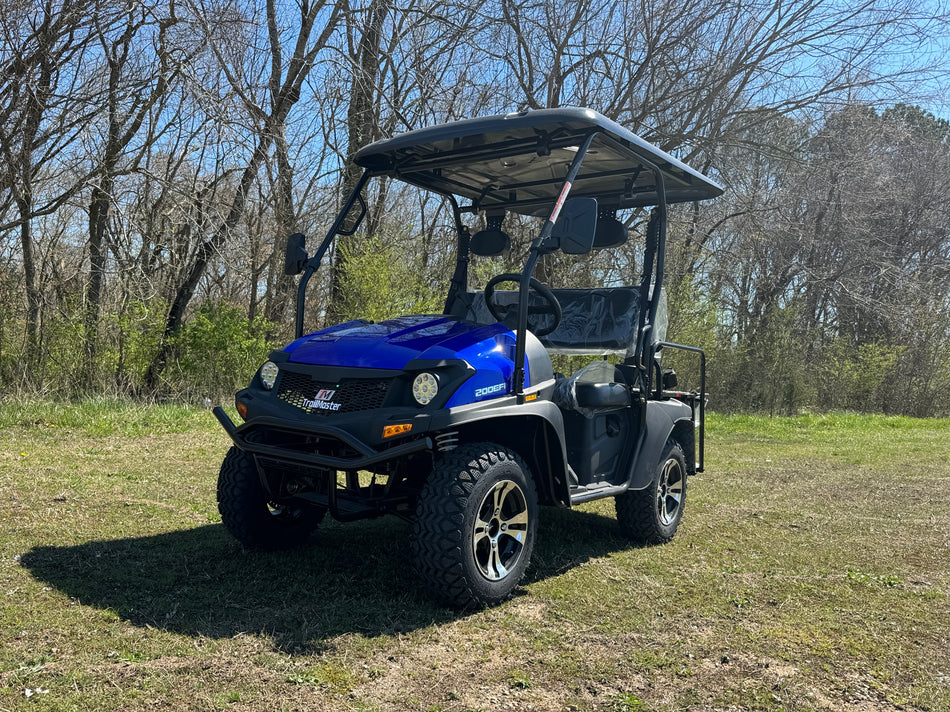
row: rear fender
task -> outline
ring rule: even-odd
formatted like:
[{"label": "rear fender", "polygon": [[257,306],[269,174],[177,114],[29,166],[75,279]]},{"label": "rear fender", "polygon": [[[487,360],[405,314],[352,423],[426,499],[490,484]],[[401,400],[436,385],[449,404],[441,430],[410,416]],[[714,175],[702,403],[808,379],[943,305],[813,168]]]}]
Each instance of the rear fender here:
[{"label": "rear fender", "polygon": [[632,465],[628,488],[634,490],[644,489],[651,483],[664,448],[671,436],[678,440],[683,447],[690,472],[695,472],[695,456],[691,453],[694,439],[691,407],[677,400],[669,401],[648,401],[646,411],[646,430],[642,447],[635,461]]}]

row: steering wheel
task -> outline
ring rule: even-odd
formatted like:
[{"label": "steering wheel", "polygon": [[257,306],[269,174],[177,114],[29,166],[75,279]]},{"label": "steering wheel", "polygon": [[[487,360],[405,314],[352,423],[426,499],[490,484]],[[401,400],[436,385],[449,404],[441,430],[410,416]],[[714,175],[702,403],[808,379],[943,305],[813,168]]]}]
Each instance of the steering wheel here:
[{"label": "steering wheel", "polygon": [[[531,305],[529,299],[528,312],[529,321],[532,315],[539,314],[548,315],[554,318],[548,327],[533,328],[529,322],[529,328],[537,336],[544,336],[553,332],[561,321],[562,313],[561,306],[552,291],[546,286],[530,277],[530,286],[544,301],[544,305]],[[506,318],[512,313],[512,309],[517,310],[517,304],[509,305],[496,305],[493,300],[496,285],[507,281],[520,283],[522,277],[521,273],[503,273],[492,278],[486,285],[484,291],[485,304],[494,318],[498,321],[504,323]]]}]

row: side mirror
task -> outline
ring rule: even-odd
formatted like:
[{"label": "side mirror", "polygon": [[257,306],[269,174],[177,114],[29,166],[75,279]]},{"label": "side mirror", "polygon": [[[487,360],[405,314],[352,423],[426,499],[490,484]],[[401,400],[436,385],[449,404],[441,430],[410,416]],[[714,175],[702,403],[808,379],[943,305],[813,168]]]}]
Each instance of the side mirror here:
[{"label": "side mirror", "polygon": [[566,201],[555,224],[550,238],[545,247],[551,246],[549,250],[558,249],[567,254],[587,254],[592,250],[596,230],[598,214],[598,201],[594,198],[574,198]]},{"label": "side mirror", "polygon": [[296,275],[301,273],[309,256],[305,248],[305,235],[301,233],[294,233],[288,237],[285,254],[285,263],[284,272],[288,275]]}]

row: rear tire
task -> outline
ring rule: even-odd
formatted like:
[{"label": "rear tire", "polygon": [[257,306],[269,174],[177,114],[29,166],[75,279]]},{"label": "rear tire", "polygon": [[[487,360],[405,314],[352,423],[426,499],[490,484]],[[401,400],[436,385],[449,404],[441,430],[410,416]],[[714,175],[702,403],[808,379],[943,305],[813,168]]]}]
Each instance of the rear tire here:
[{"label": "rear tire", "polygon": [[232,445],[221,466],[217,487],[218,508],[224,525],[235,538],[248,548],[264,550],[278,550],[292,548],[303,544],[325,515],[325,509],[306,505],[292,506],[275,504],[269,501],[262,485],[252,456]]},{"label": "rear tire", "polygon": [[537,530],[538,510],[536,490],[528,469],[519,456],[510,450],[491,443],[479,443],[462,446],[439,458],[420,494],[412,529],[412,549],[417,570],[429,594],[455,607],[495,605],[511,597],[529,565]]},{"label": "rear tire", "polygon": [[629,491],[615,497],[615,506],[618,523],[623,534],[637,543],[643,545],[654,545],[668,542],[673,538],[681,520],[685,504],[687,473],[683,451],[679,443],[670,439],[666,444],[653,479],[646,489]]}]

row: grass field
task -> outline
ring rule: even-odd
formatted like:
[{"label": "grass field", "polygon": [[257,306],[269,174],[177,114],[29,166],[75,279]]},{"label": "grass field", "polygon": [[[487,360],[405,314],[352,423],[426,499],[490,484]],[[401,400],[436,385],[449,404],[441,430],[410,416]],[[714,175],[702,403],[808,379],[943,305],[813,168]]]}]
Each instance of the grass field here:
[{"label": "grass field", "polygon": [[745,710],[950,711],[950,422],[842,415],[782,419],[711,417],[706,472],[690,481],[685,518],[675,541],[663,547],[634,549],[616,535],[611,502],[594,503],[578,511],[544,510],[533,565],[518,596],[496,609],[460,614],[439,607],[418,595],[406,547],[407,524],[394,519],[322,526],[307,549],[277,554],[245,553],[223,530],[216,510],[214,481],[228,442],[208,411],[103,402],[72,406],[2,402],[0,413],[0,710],[418,710],[426,712],[476,710]]}]

